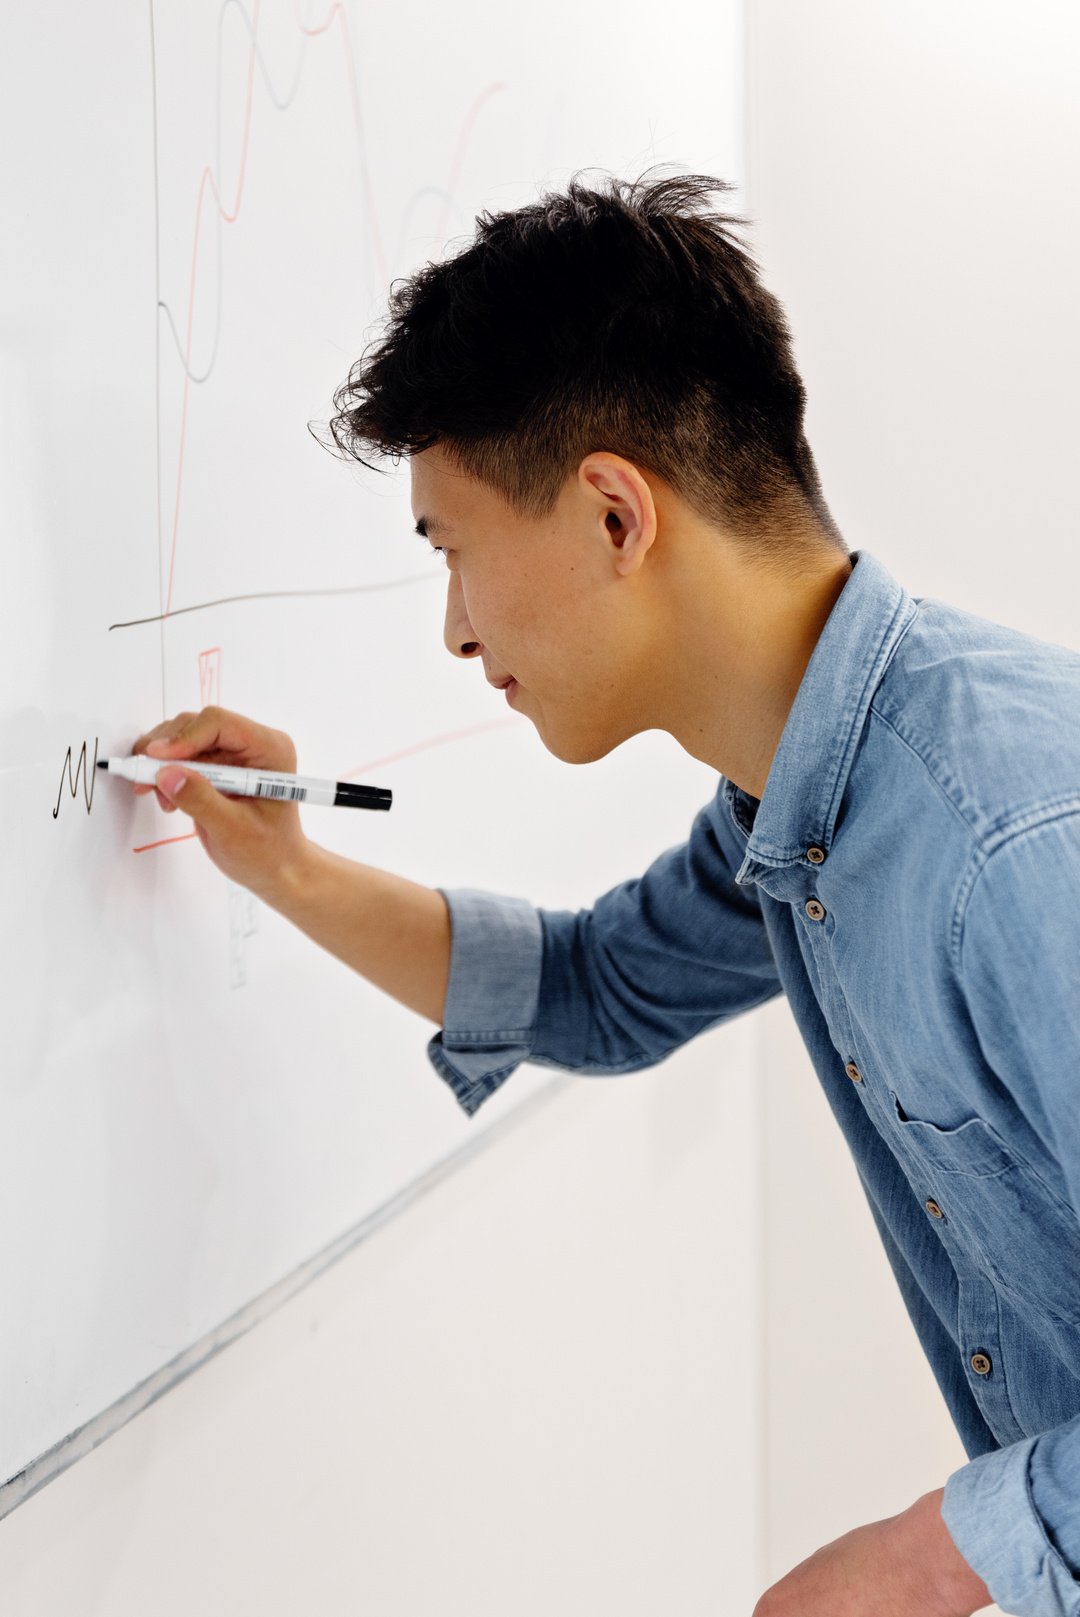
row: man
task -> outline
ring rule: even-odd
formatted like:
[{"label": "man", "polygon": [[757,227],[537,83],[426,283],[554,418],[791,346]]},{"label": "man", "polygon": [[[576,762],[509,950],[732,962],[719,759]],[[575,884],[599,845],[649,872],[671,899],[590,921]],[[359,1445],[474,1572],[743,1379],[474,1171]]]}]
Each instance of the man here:
[{"label": "man", "polygon": [[[558,758],[586,764],[646,728],[665,729],[721,777],[686,841],[579,913],[471,889],[432,890],[319,849],[304,837],[295,806],[223,798],[198,776],[163,767],[158,801],[189,813],[211,859],[353,968],[440,1026],[428,1054],[470,1116],[525,1059],[589,1074],[640,1071],[705,1030],[784,991],[850,1150],[903,1296],[970,1460],[898,1516],[856,1528],[806,1560],[761,1597],[756,1617],[963,1617],[992,1601],[1026,1617],[1067,1617],[1080,1602],[1080,656],[930,599],[913,599],[868,550],[849,552],[826,507],[803,430],[804,396],[782,310],[710,198],[724,183],[694,175],[569,189],[510,213],[480,215],[476,240],[455,258],[428,266],[391,294],[388,330],[338,393],[332,435],[345,453],[410,457],[414,518],[447,560],[446,647],[478,663]],[[164,760],[219,759],[295,769],[290,738],[211,707],[158,725],[135,745]]]}]

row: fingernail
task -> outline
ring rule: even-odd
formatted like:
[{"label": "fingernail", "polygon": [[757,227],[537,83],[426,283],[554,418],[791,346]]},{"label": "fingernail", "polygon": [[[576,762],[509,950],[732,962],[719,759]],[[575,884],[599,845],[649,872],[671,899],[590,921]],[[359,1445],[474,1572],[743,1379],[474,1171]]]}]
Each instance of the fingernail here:
[{"label": "fingernail", "polygon": [[164,769],[157,774],[156,781],[158,788],[171,798],[177,797],[186,785],[188,777],[181,770],[171,769]]}]

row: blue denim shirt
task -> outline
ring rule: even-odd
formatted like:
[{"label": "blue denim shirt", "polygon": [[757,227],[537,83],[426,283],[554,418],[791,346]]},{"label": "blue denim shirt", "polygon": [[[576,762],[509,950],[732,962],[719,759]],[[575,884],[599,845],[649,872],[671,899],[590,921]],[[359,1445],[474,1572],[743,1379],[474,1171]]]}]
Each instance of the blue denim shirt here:
[{"label": "blue denim shirt", "polygon": [[874,555],[861,550],[810,657],[759,800],[720,775],[717,793],[694,817],[688,839],[581,911],[540,909],[523,899],[468,888],[445,890],[454,939],[443,1029],[427,1045],[431,1061],[470,1116],[523,1061],[602,1076],[658,1064],[693,1036],[785,992],[832,1111],[846,1138],[891,1267],[969,1458],[946,1482],[941,1513],[954,1541],[1004,1611],[1030,1617],[1080,1615],[1080,796],[1080,655],[935,600],[911,597]]}]

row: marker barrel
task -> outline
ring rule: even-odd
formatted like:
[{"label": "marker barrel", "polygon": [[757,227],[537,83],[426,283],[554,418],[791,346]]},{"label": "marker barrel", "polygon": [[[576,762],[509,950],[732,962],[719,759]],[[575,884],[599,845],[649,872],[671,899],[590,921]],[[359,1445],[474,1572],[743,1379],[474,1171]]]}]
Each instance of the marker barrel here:
[{"label": "marker barrel", "polygon": [[327,806],[345,806],[389,810],[393,793],[388,789],[346,782],[330,781],[288,773],[181,759],[159,759],[140,754],[122,758],[110,758],[101,762],[110,773],[137,784],[153,785],[161,768],[171,763],[200,774],[216,788],[229,795],[298,802]]}]

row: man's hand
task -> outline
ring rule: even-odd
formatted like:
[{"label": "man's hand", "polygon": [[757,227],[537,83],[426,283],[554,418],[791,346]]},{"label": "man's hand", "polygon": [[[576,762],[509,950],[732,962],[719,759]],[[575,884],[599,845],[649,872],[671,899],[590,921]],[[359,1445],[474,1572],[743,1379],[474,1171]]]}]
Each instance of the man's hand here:
[{"label": "man's hand", "polygon": [[989,1590],[956,1548],[941,1515],[942,1487],[925,1495],[900,1514],[856,1528],[810,1555],[764,1593],[754,1609],[753,1617],[968,1617],[993,1602]]},{"label": "man's hand", "polygon": [[218,706],[206,706],[198,713],[184,711],[136,739],[131,750],[163,765],[155,785],[134,785],[137,796],[154,790],[159,804],[169,813],[178,807],[193,819],[195,833],[218,869],[274,906],[279,895],[295,884],[294,875],[304,867],[311,846],[302,830],[297,803],[230,796],[211,785],[202,775],[182,769],[186,760],[294,772],[297,752],[290,736]]}]

